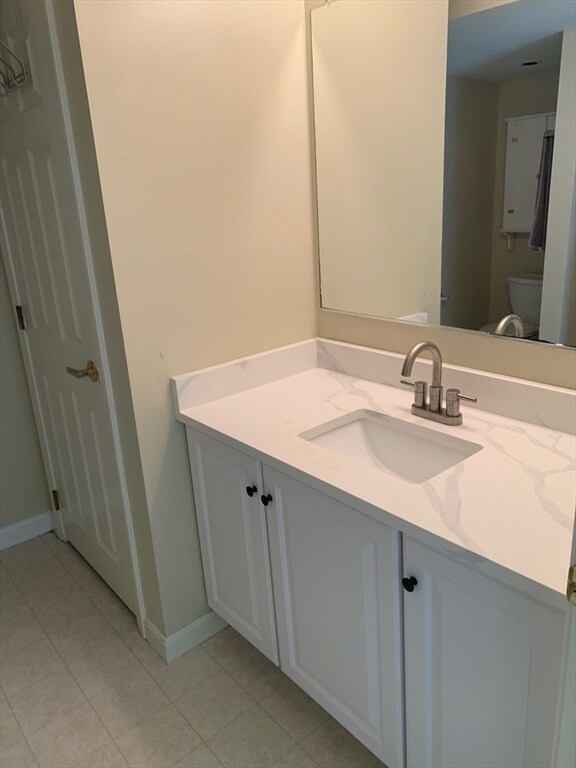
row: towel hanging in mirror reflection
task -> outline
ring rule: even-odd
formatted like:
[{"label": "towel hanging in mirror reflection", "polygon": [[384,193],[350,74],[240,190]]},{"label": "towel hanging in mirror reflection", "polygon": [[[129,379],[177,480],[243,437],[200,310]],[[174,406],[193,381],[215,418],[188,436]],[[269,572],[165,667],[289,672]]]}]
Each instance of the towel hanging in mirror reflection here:
[{"label": "towel hanging in mirror reflection", "polygon": [[553,151],[554,143],[554,131],[545,131],[543,138],[542,149],[539,172],[534,217],[533,223],[528,245],[531,250],[537,250],[542,251],[545,249],[547,229]]}]

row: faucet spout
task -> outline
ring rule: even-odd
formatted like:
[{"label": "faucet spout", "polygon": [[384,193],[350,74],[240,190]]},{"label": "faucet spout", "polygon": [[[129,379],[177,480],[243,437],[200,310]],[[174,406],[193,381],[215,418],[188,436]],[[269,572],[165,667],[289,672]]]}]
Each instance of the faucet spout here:
[{"label": "faucet spout", "polygon": [[494,331],[494,335],[504,335],[507,329],[511,325],[513,324],[515,336],[522,339],[524,335],[524,331],[522,319],[516,314],[509,314],[500,320]]},{"label": "faucet spout", "polygon": [[433,362],[432,383],[430,387],[430,399],[426,403],[426,382],[422,381],[411,382],[401,379],[401,383],[414,387],[414,401],[412,405],[411,412],[415,415],[447,425],[455,426],[462,423],[462,415],[459,409],[460,400],[477,402],[477,398],[460,394],[459,389],[453,388],[446,390],[446,408],[443,407],[443,390],[441,382],[442,376],[442,359],[440,351],[435,343],[427,341],[416,344],[407,354],[402,367],[402,376],[410,377],[414,362],[420,354],[426,351],[430,353]]},{"label": "faucet spout", "polygon": [[433,362],[432,387],[441,387],[442,369],[442,358],[439,348],[432,342],[421,342],[413,347],[406,356],[402,369],[402,376],[410,377],[413,365],[416,359],[423,351],[429,351]]}]

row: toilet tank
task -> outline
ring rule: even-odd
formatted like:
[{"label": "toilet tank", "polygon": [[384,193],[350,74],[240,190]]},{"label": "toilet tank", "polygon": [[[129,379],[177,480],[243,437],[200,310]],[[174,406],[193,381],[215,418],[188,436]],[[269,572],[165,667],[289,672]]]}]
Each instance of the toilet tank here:
[{"label": "toilet tank", "polygon": [[525,273],[515,276],[508,276],[508,287],[511,306],[513,312],[521,317],[523,321],[534,323],[539,326],[543,282],[542,275],[533,273]]}]

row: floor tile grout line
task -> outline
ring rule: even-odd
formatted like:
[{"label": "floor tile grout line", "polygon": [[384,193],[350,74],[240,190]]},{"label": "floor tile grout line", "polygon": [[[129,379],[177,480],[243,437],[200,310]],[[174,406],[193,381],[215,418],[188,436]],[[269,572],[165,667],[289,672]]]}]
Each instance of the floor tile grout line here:
[{"label": "floor tile grout line", "polygon": [[[90,699],[80,687],[76,678],[73,672],[70,668],[71,664],[86,658],[94,652],[90,652],[83,656],[69,663],[67,662],[59,651],[45,627],[43,626],[33,608],[23,595],[18,590],[26,604],[29,607],[38,623],[41,627],[48,641],[62,662],[65,668],[72,677],[80,689],[85,699],[86,703],[88,703],[109,736],[116,745],[118,749],[120,749],[112,735],[98,714]],[[107,623],[112,629],[116,635],[115,640],[109,642],[114,642],[118,639],[122,641],[127,650],[134,658],[138,664],[141,670],[145,672],[154,685],[158,686],[166,696],[171,705],[173,703],[170,698],[161,688],[146,668],[146,666],[140,661],[123,640],[124,639],[103,613],[90,595],[68,570],[63,566],[77,585],[79,590],[83,593],[92,604],[98,613]],[[46,679],[51,673],[49,673],[33,683],[24,687],[22,690],[25,690],[33,685]],[[120,681],[116,681],[102,691],[99,691],[98,695],[114,687]],[[48,604],[63,597],[66,593],[62,593],[64,594],[52,599]],[[31,747],[25,735],[23,734],[26,741],[29,745]],[[78,622],[72,622],[73,625]],[[18,723],[20,727],[20,723],[17,718]],[[44,542],[41,543],[46,547]],[[58,560],[56,555],[53,556]],[[105,646],[100,646],[101,648]]]},{"label": "floor tile grout line", "polygon": [[185,758],[189,756],[201,746],[204,746],[210,753],[218,762],[224,768],[223,764],[221,761],[205,740],[201,740],[201,744],[198,745],[181,757],[179,758],[177,762],[182,762]]},{"label": "floor tile grout line", "polygon": [[[7,579],[37,621],[50,645],[71,677],[81,690],[83,701],[82,706],[88,705],[89,709],[95,716],[109,739],[108,744],[112,743],[128,763],[128,758],[118,742],[128,733],[162,712],[172,708],[182,719],[199,740],[198,745],[177,760],[182,760],[202,745],[220,761],[217,755],[208,743],[251,711],[258,712],[279,728],[289,740],[290,745],[284,757],[297,747],[316,765],[315,759],[303,745],[305,741],[318,732],[326,723],[321,722],[303,738],[297,739],[283,726],[281,722],[263,707],[262,703],[279,692],[285,682],[290,683],[291,679],[281,671],[283,679],[278,687],[258,700],[249,690],[251,685],[242,683],[236,675],[242,676],[242,662],[253,650],[249,645],[243,653],[223,664],[218,658],[218,653],[214,654],[203,643],[199,645],[216,665],[214,672],[185,692],[174,697],[157,681],[149,670],[151,665],[160,660],[160,656],[147,664],[136,655],[125,639],[131,631],[138,631],[136,626],[129,632],[118,630],[108,618],[101,607],[83,585],[91,586],[91,582],[87,582],[80,573],[83,584],[66,565],[66,561],[61,559],[43,540],[41,544],[49,551],[54,559],[68,575],[75,585],[69,591],[76,590],[84,595],[95,609],[95,613],[102,617],[106,624],[112,628],[115,637],[77,659],[68,662],[60,652],[38,616],[33,606],[22,593],[20,585],[29,583],[30,579],[19,583],[13,580],[7,570]],[[92,702],[80,685],[71,668],[73,664],[119,640],[139,665],[132,674],[141,674],[142,670],[147,674],[147,678],[166,696],[166,703],[155,712],[129,728],[123,733],[115,737],[110,732]],[[180,708],[182,699],[193,693],[196,688],[214,678],[218,673],[223,673],[245,693],[250,703],[234,718],[205,739],[199,734]],[[68,717],[73,710],[68,710],[61,713],[44,726],[25,735],[20,722],[13,709],[7,696],[8,707],[18,725],[19,733],[18,739],[22,738],[36,759],[36,753],[32,748],[29,738],[58,719]],[[48,674],[21,689],[23,691],[45,679],[52,674],[63,671],[59,669]],[[109,685],[96,695],[99,695],[109,690],[130,675],[128,675]],[[69,592],[65,592],[49,601],[45,605],[64,597]],[[240,666],[235,674],[231,669],[237,664]],[[71,627],[83,619],[70,622]],[[88,757],[101,749],[99,748],[84,757]],[[119,600],[114,592],[110,590],[111,595]],[[109,589],[103,580],[102,581],[103,588]],[[91,567],[87,562],[87,569]],[[96,578],[101,578],[95,573]],[[82,557],[78,552],[78,558]]]},{"label": "floor tile grout line", "polygon": [[[134,651],[130,647],[124,638],[131,633],[126,633],[126,635],[120,637],[123,643],[145,670],[150,665],[156,661],[157,659],[161,659],[161,656],[154,651],[157,657],[157,658],[147,664],[140,660]],[[136,626],[135,630],[143,641],[147,643],[147,641],[142,636]],[[148,642],[148,644],[151,649],[152,647]]]},{"label": "floor tile grout line", "polygon": [[[300,741],[298,741],[269,713],[262,707],[260,702],[269,697],[268,695],[259,701],[256,700],[235,676],[234,674],[225,667],[223,669],[234,681],[253,701],[256,706],[267,716],[293,741],[295,745],[300,747],[311,760],[315,762],[312,756],[306,750]],[[246,712],[243,712],[216,733],[220,733],[222,730],[238,720]],[[325,723],[321,723],[305,737],[307,738],[317,732]],[[285,677],[288,682],[293,682],[279,667],[278,668]],[[247,653],[240,658],[250,653],[251,649],[248,649]],[[215,732],[210,738],[216,735]],[[269,695],[274,695],[275,691]],[[204,649],[209,653],[208,649]],[[329,713],[326,714],[330,717]]]},{"label": "floor tile grout line", "polygon": [[[238,679],[226,667],[222,667],[223,671],[227,673],[230,678],[249,696],[257,707],[267,716],[293,741],[295,745],[300,747],[311,760],[315,762],[312,756],[306,751],[301,742],[297,741],[275,718],[262,707],[260,701],[264,700],[257,701],[254,697]],[[234,723],[248,711],[255,708],[250,706],[250,709],[241,713],[229,723],[214,734],[209,737],[212,738],[226,728]],[[315,733],[322,727],[323,723],[321,723],[305,737],[307,738]],[[287,681],[293,682],[282,670],[278,667],[281,673],[285,676]],[[249,654],[252,649],[250,647],[246,653],[241,656],[238,660]],[[207,648],[205,648],[208,654],[216,661],[215,657],[212,656]],[[274,692],[269,695],[272,696]]]},{"label": "floor tile grout line", "polygon": [[[245,710],[241,712],[229,722],[212,734],[206,740],[198,734],[199,736],[206,745],[209,746],[207,742],[221,732],[226,728],[230,726],[234,723],[249,711],[251,711],[260,705],[256,702],[250,694],[247,694],[252,701],[252,704]],[[178,711],[191,728],[195,730],[193,726],[188,719],[182,710],[178,706],[176,702],[174,702],[174,705]],[[180,700],[186,696],[192,693],[197,686],[196,686],[181,696],[178,700]],[[235,679],[230,675],[229,675],[233,681]],[[204,682],[212,678],[207,678]],[[218,675],[218,672],[214,673]],[[201,685],[202,683],[198,684]]]},{"label": "floor tile grout line", "polygon": [[[212,677],[222,670],[243,690],[253,703],[248,710],[241,713],[229,723],[228,723],[209,737],[214,737],[225,728],[231,725],[244,715],[246,711],[254,710],[256,707],[268,717],[290,738],[294,745],[301,746],[277,721],[262,708],[257,700],[235,676],[235,675],[222,665],[214,655],[210,653],[209,648],[202,648],[213,660],[218,665],[218,669],[208,678],[207,678],[197,685],[199,685]],[[154,684],[158,686],[166,696],[171,705],[175,707],[176,711],[182,716],[194,733],[197,733],[190,722],[186,718],[182,711],[178,707],[177,702],[189,693],[193,691],[193,688],[181,696],[177,697],[173,699],[152,676],[146,667],[132,652],[130,648],[124,643],[128,650],[134,657],[141,667],[147,674]],[[66,567],[65,563],[54,553],[52,553],[57,561],[58,561],[78,586],[78,587],[94,606],[99,613],[110,625],[120,640],[124,639],[109,621],[89,594]],[[82,692],[82,693],[110,737],[124,756],[126,757],[117,743],[115,739],[110,733],[94,708],[90,699]],[[40,624],[43,630],[47,634],[48,638],[56,652],[77,684],[77,681],[69,665],[64,659],[58,651],[44,627]],[[237,660],[241,659],[248,655],[252,649],[248,648],[245,653],[239,656]],[[34,610],[23,595],[22,596],[26,603],[34,613]],[[109,686],[106,690],[108,690],[116,685],[116,682]],[[199,734],[197,734],[203,743],[206,743]],[[51,549],[43,542],[41,543],[49,550]],[[54,598],[54,600],[59,599],[61,596]],[[79,661],[83,659],[76,659],[73,661]],[[99,694],[105,692],[99,690]],[[37,618],[36,614],[33,615]]]},{"label": "floor tile grout line", "polygon": [[[44,680],[51,674],[59,670],[52,670],[36,680],[34,682],[27,685],[10,695],[13,696],[40,682]],[[46,637],[45,638],[50,644],[57,655],[65,667],[67,667],[66,663],[49,636],[42,627]],[[21,651],[17,651],[2,659],[2,663],[19,653]],[[30,650],[36,645],[44,641],[44,639],[27,647],[26,649]],[[8,700],[8,695],[3,688],[3,692]]]},{"label": "floor tile grout line", "polygon": [[[111,744],[117,748],[118,749],[117,745],[115,744],[114,740],[110,739],[112,741],[107,744],[97,748],[82,758],[83,760],[87,761],[93,756],[103,749],[104,749]],[[120,753],[123,758],[124,756]]]},{"label": "floor tile grout line", "polygon": [[[65,562],[44,542],[41,536],[36,538],[46,550],[50,552],[55,559],[63,568],[77,586],[84,594],[98,612],[122,640],[123,637],[93,598],[83,585],[66,566]],[[111,595],[121,602],[121,600],[84,558],[70,545],[69,545],[94,573],[95,577],[101,580],[104,587],[110,591]],[[45,633],[49,638],[49,633],[39,620],[38,615],[33,606],[26,598],[18,588],[17,584],[13,583],[22,598],[31,611]],[[43,605],[48,605],[56,600],[60,599],[69,593],[65,592],[48,601]],[[69,542],[62,542],[65,546]],[[135,622],[134,628],[137,630],[137,626]]]},{"label": "floor tile grout line", "polygon": [[[212,638],[207,638],[209,639],[202,642],[199,647],[201,647],[210,655],[212,659],[218,663],[221,667],[226,668],[224,664],[216,658],[206,645],[210,640]],[[254,648],[254,646],[250,646],[245,653],[235,659],[232,663],[239,660],[250,653]],[[220,631],[225,631],[226,627],[225,629]],[[228,625],[229,627],[232,625]]]},{"label": "floor tile grout line", "polygon": [[[273,717],[262,708],[258,702],[255,702],[253,706],[242,712],[235,718],[209,737],[211,739],[212,739],[224,730],[232,725],[249,712],[258,709],[285,733],[293,743],[283,757],[287,757],[295,747],[300,747],[311,760],[315,762],[311,756],[304,749],[301,744],[294,739]],[[216,753],[211,749],[210,745],[206,742],[206,746],[210,749],[220,762],[222,762]],[[226,768],[225,763],[221,764]]]},{"label": "floor tile grout line", "polygon": [[92,704],[90,700],[90,705],[98,720],[99,721],[111,740],[111,741],[120,752],[120,753],[127,763],[130,765],[127,758],[122,751],[116,740],[112,735],[103,720],[100,716],[98,712]]},{"label": "floor tile grout line", "polygon": [[[153,683],[157,685],[156,681],[152,677],[144,665],[131,650],[123,640],[122,636],[120,634],[106,618],[91,599],[89,594],[80,586],[81,591],[83,592],[96,608],[99,612],[112,628],[115,633],[117,637],[112,641],[101,646],[95,650],[100,650],[106,645],[110,644],[118,639],[122,641],[123,645],[127,650],[134,658],[139,665],[141,669],[146,673]],[[116,681],[106,688],[98,692],[97,696],[98,695],[113,688],[116,684],[126,679],[129,675],[121,679],[123,680]],[[81,661],[91,655],[92,652],[82,657],[71,662],[72,664],[77,661]],[[69,667],[70,666],[67,662],[63,662]],[[70,671],[74,678],[74,675],[71,669]],[[89,698],[90,704],[91,702]]]},{"label": "floor tile grout line", "polygon": [[7,696],[3,691],[5,700],[7,705],[18,726],[21,737],[27,742],[26,736],[14,711]]},{"label": "floor tile grout line", "polygon": [[[25,542],[21,542],[21,544],[14,545],[14,547],[18,547],[31,541],[38,541],[46,550],[55,561],[57,563],[63,564],[57,557],[43,541],[42,542],[41,536],[37,536]],[[17,588],[18,586],[16,580],[11,576],[10,571],[10,567],[7,565],[5,560],[0,556],[0,563],[2,564],[8,575]],[[35,580],[36,576],[31,579],[26,580],[21,582],[23,584],[30,583],[28,582]],[[10,547],[5,550],[5,552],[9,551],[13,547]]]},{"label": "floor tile grout line", "polygon": [[[103,619],[107,622],[116,634],[117,636],[121,638],[120,634],[108,619],[90,595],[68,570],[67,572],[78,587],[76,588],[83,593]],[[49,636],[49,634],[38,618],[38,614],[34,611],[34,607],[28,602],[24,596],[22,596],[34,614],[38,622],[47,635]],[[60,599],[74,590],[69,590],[69,592],[65,592],[60,595],[55,597],[47,602],[43,607]],[[71,622],[75,624],[79,622]],[[78,620],[82,621],[83,619]]]},{"label": "floor tile grout line", "polygon": [[[39,766],[41,766],[41,762],[39,758],[38,754],[34,749],[31,743],[29,742],[27,737],[25,736],[26,741]],[[60,717],[65,717],[70,715],[73,710],[70,710],[70,712],[63,714],[58,717],[53,719],[47,725],[42,727],[46,728],[53,723]],[[86,701],[82,706],[86,704],[91,707],[92,710],[98,719],[100,720],[97,713],[92,706],[90,701],[86,699]],[[106,728],[105,730],[110,739],[111,738]],[[37,732],[43,729],[39,729],[33,733],[39,733]],[[93,750],[92,754],[96,752],[99,748],[97,750]],[[34,734],[28,734],[31,736]],[[88,757],[89,755],[83,756]],[[105,727],[103,723],[101,724]]]},{"label": "floor tile grout line", "polygon": [[[79,588],[86,596],[105,620],[110,624],[118,636],[123,640],[122,636],[90,594],[83,585],[66,566],[64,562],[60,560],[64,568]],[[78,556],[83,559],[87,566],[93,570],[95,576],[101,580],[103,585],[110,591],[111,595],[123,605],[125,605],[122,600],[118,596],[83,557],[74,549]],[[136,617],[134,617],[135,623],[134,627],[137,631]]]},{"label": "floor tile grout line", "polygon": [[[170,706],[175,707],[175,704],[147,670],[145,666],[135,657],[142,669],[151,681],[164,695],[169,703],[166,706],[156,711],[138,723],[133,726],[123,733],[115,737],[111,734],[108,728],[93,705],[92,700],[88,699],[89,702],[106,731],[119,750],[121,751],[120,747],[117,743],[116,739],[122,737],[131,730],[147,720]],[[110,690],[120,683],[126,680],[130,676],[126,676],[120,680],[115,682],[107,688],[97,693],[94,698]]]},{"label": "floor tile grout line", "polygon": [[181,760],[200,746],[204,745],[209,748],[205,741],[186,719],[182,713],[176,708],[174,703],[170,701],[168,705],[162,709],[159,710],[135,725],[122,734],[116,737],[111,737],[115,745],[130,767],[131,764],[127,755],[123,750],[121,746],[117,741],[136,728],[142,725],[151,718],[163,712],[171,707],[176,710],[185,721],[187,726],[191,728],[192,732],[200,739],[200,743],[189,752],[177,760]]},{"label": "floor tile grout line", "polygon": [[[53,641],[51,635],[40,621],[37,614],[24,595],[23,596],[15,583],[15,586],[25,603],[31,611],[35,619],[44,633],[46,639],[62,662],[64,666],[70,673],[77,684],[78,684],[68,662],[64,658]],[[120,640],[122,640],[122,637],[114,627],[102,613],[98,607],[91,598],[89,594],[79,585],[77,586],[89,600],[98,612],[110,626]],[[31,686],[36,684],[46,679],[52,672],[47,673],[47,674],[30,684],[25,686],[18,693],[25,690]],[[12,656],[19,652],[19,650],[1,659],[3,663]],[[72,663],[80,661],[93,653],[91,652],[73,661]],[[54,598],[46,604],[48,604],[62,598],[66,593]],[[141,667],[145,669],[144,665],[140,661],[134,654],[132,654]],[[128,650],[128,651],[132,653],[130,648],[124,643]],[[46,545],[42,542],[43,546],[49,549]],[[73,625],[78,622],[72,622]],[[32,644],[31,648],[36,644]],[[82,691],[83,695],[85,696],[84,692]],[[70,574],[73,579],[75,578]],[[85,698],[89,701],[88,697]],[[114,684],[110,686],[113,687]]]},{"label": "floor tile grout line", "polygon": [[[76,659],[70,664],[64,662],[69,670],[72,676],[82,690],[81,686],[72,669],[71,670],[71,665],[79,661],[82,661],[86,659],[91,655],[104,648],[117,642],[117,638],[106,643],[80,659]],[[97,694],[94,694],[95,697],[109,690],[119,683],[130,677],[130,673],[115,681],[105,688],[99,690]],[[125,644],[123,644],[131,655],[132,655],[137,663],[145,670],[145,668],[140,661],[130,650]],[[91,702],[91,698],[85,693],[87,700]]]},{"label": "floor tile grout line", "polygon": [[[20,590],[17,583],[13,582],[15,587],[44,633],[47,640],[61,661],[64,667],[79,688],[80,692],[84,699],[84,703],[90,703],[86,695],[79,685],[68,665],[60,653],[46,629],[41,623],[33,607]],[[8,695],[3,691],[8,705],[20,729],[22,735],[26,743],[37,761],[38,762],[36,755],[29,741],[28,737],[45,727],[59,718],[54,718],[47,724],[27,734],[25,733],[21,722],[11,704]],[[45,680],[51,675],[62,670],[55,670],[48,673],[39,679],[16,692],[13,696],[17,695],[37,684]],[[36,537],[45,548],[50,551],[49,547],[42,541],[40,537]],[[67,712],[63,713],[59,716],[67,715],[72,709]],[[9,658],[14,654],[10,654],[4,658]]]},{"label": "floor tile grout line", "polygon": [[[36,614],[24,595],[22,593],[15,582],[11,580],[14,588],[23,601],[25,605],[30,611],[33,617],[44,633],[47,638],[49,636],[43,626],[39,622]],[[8,658],[14,654],[9,654],[5,657],[0,657],[0,663],[4,662]],[[15,653],[20,652],[21,648],[14,652]],[[11,619],[8,623],[11,621],[17,619]],[[31,644],[34,645],[35,643]]]},{"label": "floor tile grout line", "polygon": [[[300,747],[313,762],[315,762],[312,756],[307,752],[302,743],[306,739],[316,733],[325,723],[321,723],[308,734],[306,736],[302,741],[296,739],[293,735],[289,733],[286,729],[272,714],[268,712],[259,704],[261,708],[270,719],[278,725],[296,744],[296,745]],[[328,716],[331,717],[329,714],[328,712]]]},{"label": "floor tile grout line", "polygon": [[[54,718],[44,725],[27,734],[25,733],[18,717],[11,705],[10,705],[13,714],[25,738],[32,735],[48,725],[59,717],[64,716],[72,712],[75,707],[72,707],[68,710],[59,714],[58,716]],[[18,695],[29,688],[45,680],[52,675],[63,672],[61,668],[50,673],[44,677],[19,691],[13,695]],[[83,690],[81,689],[73,675],[65,664],[65,669],[70,675],[72,679],[79,689],[82,696],[83,696],[84,700],[83,704],[88,702],[88,699]],[[8,697],[6,697],[9,704],[10,704]]]}]

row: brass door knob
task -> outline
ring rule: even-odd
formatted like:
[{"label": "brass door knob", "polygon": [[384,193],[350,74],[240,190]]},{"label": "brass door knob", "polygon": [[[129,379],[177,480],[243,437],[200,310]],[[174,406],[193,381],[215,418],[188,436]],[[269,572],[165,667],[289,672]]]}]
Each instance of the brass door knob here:
[{"label": "brass door knob", "polygon": [[76,378],[82,378],[87,377],[93,382],[99,381],[99,373],[94,362],[92,360],[88,360],[85,369],[76,369],[69,367],[65,367],[68,373]]}]

